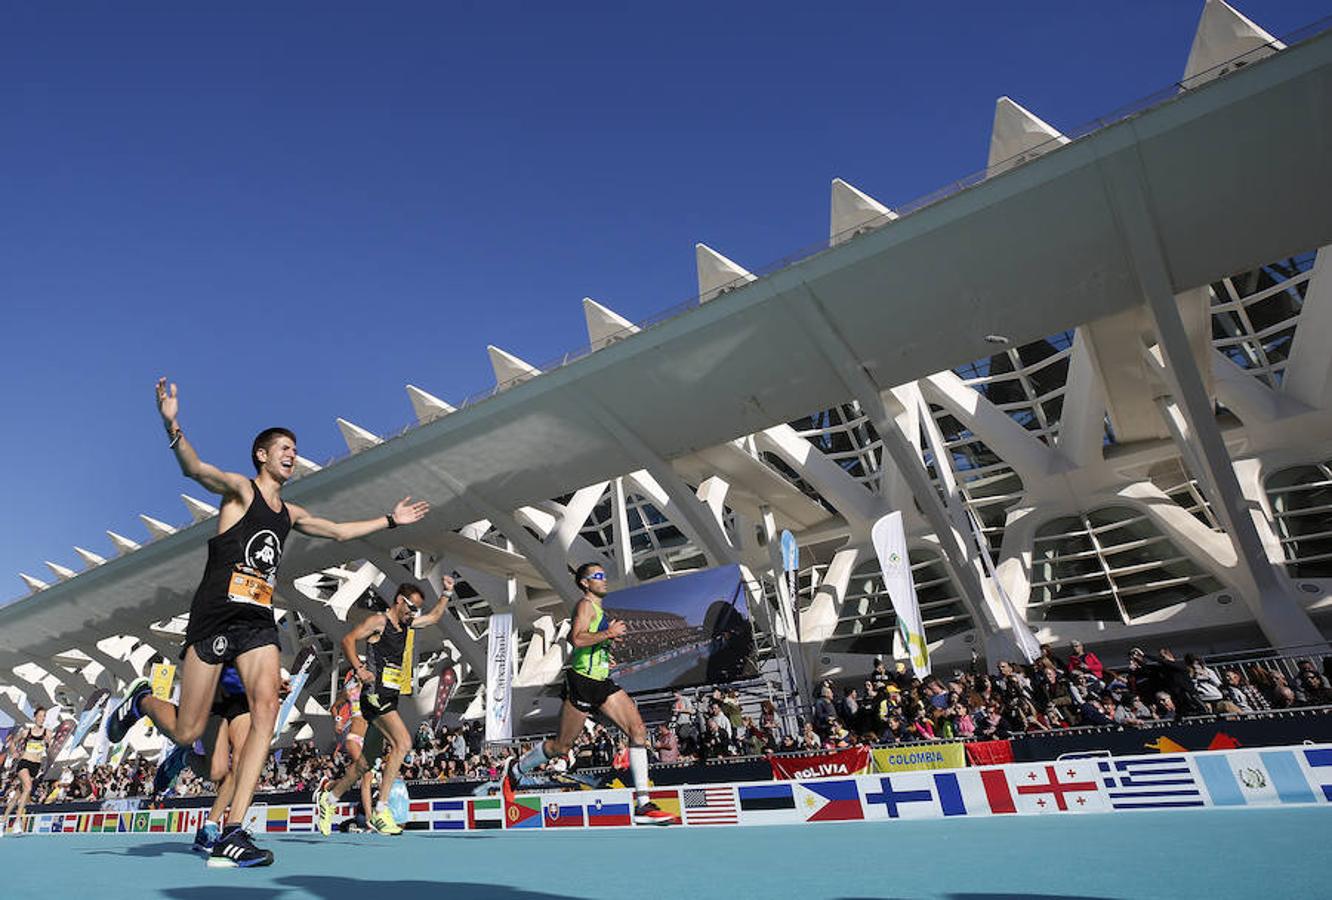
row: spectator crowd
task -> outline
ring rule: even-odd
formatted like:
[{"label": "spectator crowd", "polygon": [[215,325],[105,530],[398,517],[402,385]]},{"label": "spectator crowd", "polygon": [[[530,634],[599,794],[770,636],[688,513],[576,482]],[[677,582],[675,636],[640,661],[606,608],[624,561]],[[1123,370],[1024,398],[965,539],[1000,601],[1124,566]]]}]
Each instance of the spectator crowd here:
[{"label": "spectator crowd", "polygon": [[[858,745],[887,745],[942,739],[1003,739],[1026,733],[1090,726],[1134,728],[1196,715],[1233,715],[1332,704],[1331,655],[1319,667],[1311,658],[1298,661],[1293,678],[1262,662],[1213,666],[1189,653],[1181,660],[1168,648],[1151,655],[1134,648],[1124,666],[1110,669],[1092,651],[1075,641],[1063,657],[1047,644],[1033,665],[999,662],[995,675],[980,671],[974,657],[970,669],[916,679],[899,663],[893,672],[878,658],[869,677],[852,685],[822,684],[809,716],[792,729],[771,699],[743,701],[737,690],[718,688],[676,692],[669,717],[652,731],[652,745],[659,764],[687,763],[766,754],[838,750]],[[483,723],[476,721],[438,732],[422,721],[401,774],[406,781],[494,781],[506,756],[527,748],[483,747]],[[156,760],[136,758],[79,772],[68,770],[33,787],[33,803],[144,797],[151,793]],[[337,777],[349,762],[340,749],[324,753],[310,740],[273,752],[260,780],[259,792],[311,792],[323,779]],[[557,769],[628,768],[624,737],[591,720],[568,758],[554,762]],[[211,794],[214,786],[186,770],[173,790],[178,797]],[[4,779],[4,791],[14,777],[12,767]]]}]

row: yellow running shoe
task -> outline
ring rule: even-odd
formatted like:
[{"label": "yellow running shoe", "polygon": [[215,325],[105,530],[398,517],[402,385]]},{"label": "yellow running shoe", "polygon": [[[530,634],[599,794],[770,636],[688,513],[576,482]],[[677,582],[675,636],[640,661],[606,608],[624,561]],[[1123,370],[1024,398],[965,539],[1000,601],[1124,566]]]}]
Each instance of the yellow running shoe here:
[{"label": "yellow running shoe", "polygon": [[371,828],[378,833],[389,835],[399,835],[403,832],[403,828],[397,824],[391,811],[387,807],[375,812],[369,822]]},{"label": "yellow running shoe", "polygon": [[321,834],[327,836],[331,834],[333,820],[336,813],[336,802],[330,791],[322,789],[316,793],[316,802],[318,817],[318,827]]}]

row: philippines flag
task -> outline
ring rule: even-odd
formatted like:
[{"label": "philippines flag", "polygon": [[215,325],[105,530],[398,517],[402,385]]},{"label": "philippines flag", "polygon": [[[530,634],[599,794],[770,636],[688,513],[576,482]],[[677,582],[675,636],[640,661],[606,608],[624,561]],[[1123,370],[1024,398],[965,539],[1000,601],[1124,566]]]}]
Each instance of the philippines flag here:
[{"label": "philippines flag", "polygon": [[584,807],[580,804],[564,803],[553,800],[547,802],[543,810],[544,826],[548,828],[581,827],[585,826]]},{"label": "philippines flag", "polygon": [[861,781],[868,818],[876,819],[881,818],[897,819],[930,818],[968,815],[957,774],[950,772],[909,772],[880,776],[877,780],[877,789],[874,781],[865,778]]},{"label": "philippines flag", "polygon": [[1104,760],[1097,762],[1103,786],[1107,789],[1112,808],[1118,810],[1197,807],[1207,804],[1186,756],[1157,756]]},{"label": "philippines flag", "polygon": [[860,820],[864,818],[859,792],[854,779],[821,781],[796,782],[794,792],[798,807],[807,822],[841,821]]},{"label": "philippines flag", "polygon": [[1312,780],[1324,799],[1332,803],[1332,748],[1323,748],[1307,749],[1303,751],[1305,761],[1311,772]]}]

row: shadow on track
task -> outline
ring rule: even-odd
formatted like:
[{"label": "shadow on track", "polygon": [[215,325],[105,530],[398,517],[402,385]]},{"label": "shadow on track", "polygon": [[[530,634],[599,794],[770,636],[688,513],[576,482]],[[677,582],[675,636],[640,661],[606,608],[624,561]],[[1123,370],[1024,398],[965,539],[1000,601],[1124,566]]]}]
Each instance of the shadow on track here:
[{"label": "shadow on track", "polygon": [[197,856],[191,848],[191,844],[187,841],[177,840],[173,841],[134,845],[118,849],[109,849],[87,850],[83,851],[83,855],[98,855],[144,857],[160,857],[177,855]]},{"label": "shadow on track", "polygon": [[160,895],[178,900],[293,900],[300,896],[310,896],[325,900],[344,900],[348,897],[365,896],[388,896],[398,900],[409,900],[413,898],[464,897],[470,900],[577,900],[568,896],[536,892],[499,885],[445,881],[360,879],[336,876],[292,875],[276,879],[277,887],[240,888],[220,885],[161,889]]}]

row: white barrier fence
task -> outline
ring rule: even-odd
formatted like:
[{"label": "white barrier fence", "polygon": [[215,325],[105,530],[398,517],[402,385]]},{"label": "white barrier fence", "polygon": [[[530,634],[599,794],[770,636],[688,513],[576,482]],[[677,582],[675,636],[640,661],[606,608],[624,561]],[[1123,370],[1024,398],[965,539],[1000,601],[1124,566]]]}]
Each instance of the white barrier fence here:
[{"label": "white barrier fence", "polygon": [[[1084,759],[971,768],[816,779],[655,788],[652,799],[685,827],[701,827],[1018,815],[1070,815],[1181,808],[1332,805],[1332,744]],[[519,794],[512,805],[497,797],[411,800],[409,828],[439,831],[570,828],[632,827],[632,792],[626,789]],[[190,833],[202,823],[205,809],[123,812],[38,813],[25,817],[24,830],[35,833]],[[251,831],[275,833],[315,831],[315,811],[311,804],[255,807],[248,822]],[[353,806],[342,803],[339,816],[351,816]]]}]

